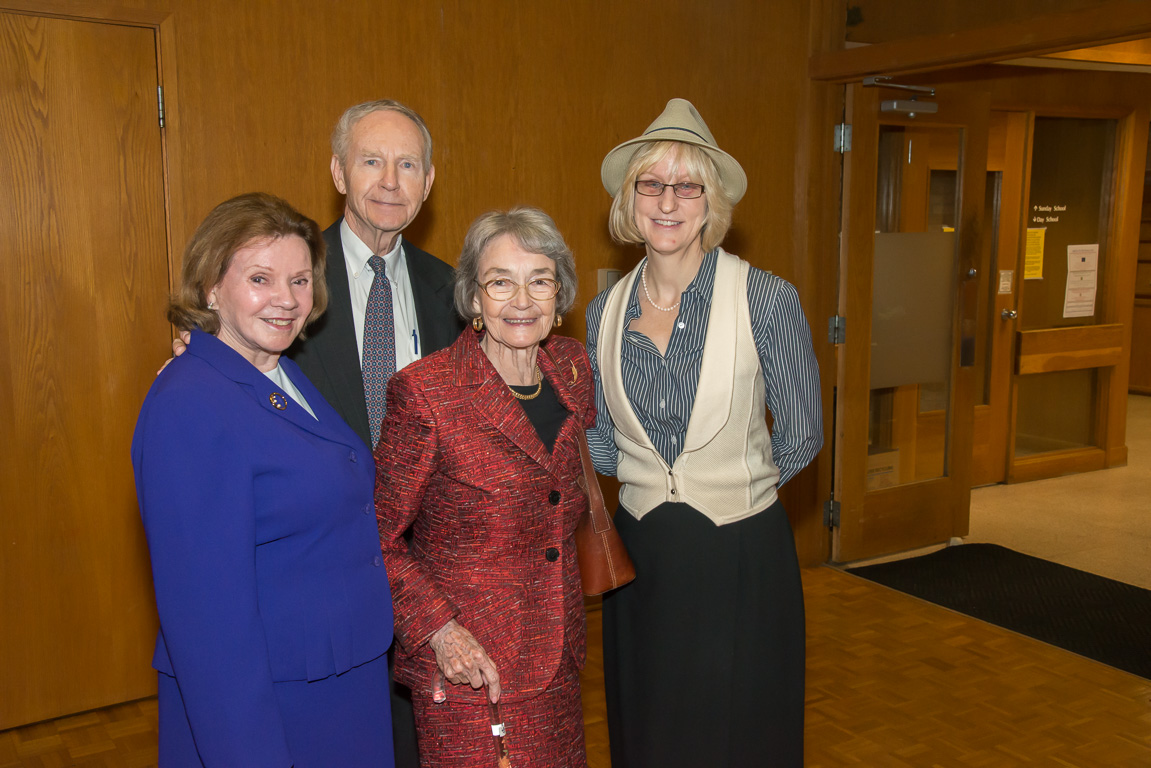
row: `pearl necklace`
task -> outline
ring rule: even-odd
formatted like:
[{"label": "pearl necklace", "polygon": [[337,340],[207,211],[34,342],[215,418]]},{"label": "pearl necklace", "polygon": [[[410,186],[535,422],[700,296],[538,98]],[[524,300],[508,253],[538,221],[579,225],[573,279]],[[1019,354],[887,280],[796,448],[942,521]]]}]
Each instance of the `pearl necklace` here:
[{"label": "pearl necklace", "polygon": [[665,312],[671,312],[678,308],[682,300],[682,293],[681,295],[681,299],[671,306],[669,307],[664,307],[657,304],[651,298],[646,280],[646,263],[641,272],[641,279],[644,292],[649,304],[658,310]]}]

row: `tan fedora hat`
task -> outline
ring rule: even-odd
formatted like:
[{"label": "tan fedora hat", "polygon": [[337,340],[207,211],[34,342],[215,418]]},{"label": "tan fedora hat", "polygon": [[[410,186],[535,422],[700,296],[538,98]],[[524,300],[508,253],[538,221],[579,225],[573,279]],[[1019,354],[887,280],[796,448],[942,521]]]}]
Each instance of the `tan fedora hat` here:
[{"label": "tan fedora hat", "polygon": [[628,165],[636,151],[644,144],[659,141],[676,141],[695,145],[705,150],[716,164],[723,184],[733,203],[738,202],[745,193],[747,186],[746,174],[738,162],[730,155],[719,148],[712,134],[696,108],[685,99],[672,98],[660,115],[639,137],[621,143],[608,153],[601,166],[601,178],[605,188],[613,198],[619,193]]}]

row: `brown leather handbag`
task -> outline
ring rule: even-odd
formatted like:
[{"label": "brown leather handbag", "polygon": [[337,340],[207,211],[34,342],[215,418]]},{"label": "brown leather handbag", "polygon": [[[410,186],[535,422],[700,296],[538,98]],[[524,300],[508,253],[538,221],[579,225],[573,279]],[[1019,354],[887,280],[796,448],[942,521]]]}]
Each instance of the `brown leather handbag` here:
[{"label": "brown leather handbag", "polygon": [[577,524],[575,535],[583,594],[589,596],[595,596],[627,584],[635,578],[635,568],[605,506],[603,496],[593,466],[585,434],[581,431],[579,435],[579,444],[584,476],[582,484],[589,497],[589,507]]}]

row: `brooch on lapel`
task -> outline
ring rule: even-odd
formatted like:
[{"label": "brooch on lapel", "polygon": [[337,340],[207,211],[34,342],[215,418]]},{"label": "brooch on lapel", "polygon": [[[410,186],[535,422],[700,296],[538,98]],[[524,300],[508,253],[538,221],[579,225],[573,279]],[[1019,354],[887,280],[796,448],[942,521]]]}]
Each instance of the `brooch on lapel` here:
[{"label": "brooch on lapel", "polygon": [[273,392],[269,395],[269,399],[273,407],[279,410],[285,410],[287,403],[286,397],[282,394],[278,392]]},{"label": "brooch on lapel", "polygon": [[575,384],[578,380],[578,372],[573,362],[571,362],[572,378],[572,384]]}]

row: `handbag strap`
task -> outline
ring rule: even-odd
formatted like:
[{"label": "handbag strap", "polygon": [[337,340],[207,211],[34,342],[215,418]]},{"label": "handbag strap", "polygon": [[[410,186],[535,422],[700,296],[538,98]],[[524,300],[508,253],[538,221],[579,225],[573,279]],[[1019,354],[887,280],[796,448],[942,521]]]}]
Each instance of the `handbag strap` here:
[{"label": "handbag strap", "polygon": [[585,487],[589,500],[589,512],[594,532],[598,534],[607,531],[611,525],[610,518],[606,509],[602,492],[595,472],[586,438],[585,432],[580,429],[578,438],[585,483]]},{"label": "handbag strap", "polygon": [[[582,428],[577,428],[578,441],[583,471],[584,487],[589,499],[589,514],[594,532],[600,535],[611,528],[611,519],[606,509],[603,496],[593,464],[585,432]],[[541,345],[540,349],[546,354],[554,367],[558,368],[556,361],[549,351]]]}]

